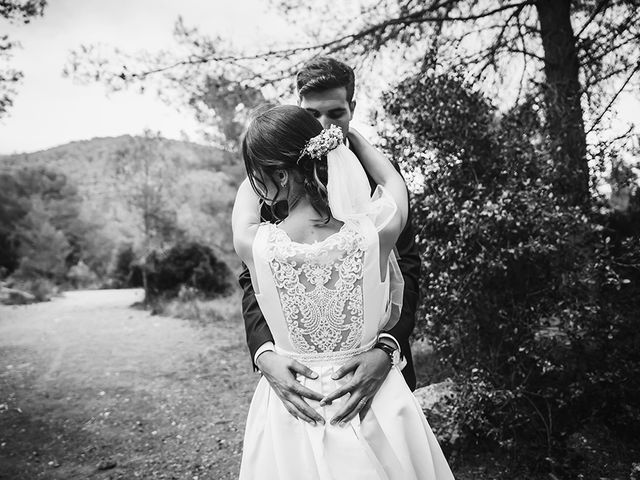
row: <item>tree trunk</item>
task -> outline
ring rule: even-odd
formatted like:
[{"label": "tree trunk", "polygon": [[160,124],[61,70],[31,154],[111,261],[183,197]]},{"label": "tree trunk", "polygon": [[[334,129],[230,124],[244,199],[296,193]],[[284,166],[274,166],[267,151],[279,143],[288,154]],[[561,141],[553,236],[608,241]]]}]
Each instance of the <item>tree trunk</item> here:
[{"label": "tree trunk", "polygon": [[549,137],[551,141],[551,151],[555,165],[555,190],[573,205],[584,205],[589,199],[589,173],[586,155],[586,140],[581,103],[581,87],[579,79],[579,64],[576,47],[576,41],[570,19],[570,8],[571,0],[536,0],[536,6],[539,18],[544,55],[544,66],[546,77],[545,95]]}]

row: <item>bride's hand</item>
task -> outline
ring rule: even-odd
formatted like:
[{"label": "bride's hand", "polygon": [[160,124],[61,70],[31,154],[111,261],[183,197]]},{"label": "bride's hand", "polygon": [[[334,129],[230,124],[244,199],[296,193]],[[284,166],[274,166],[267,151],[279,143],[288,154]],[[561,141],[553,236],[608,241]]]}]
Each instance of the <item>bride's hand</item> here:
[{"label": "bride's hand", "polygon": [[339,409],[331,420],[331,424],[339,423],[346,424],[358,414],[363,418],[367,411],[373,398],[385,380],[391,368],[391,362],[388,355],[380,349],[374,348],[350,359],[335,372],[332,378],[336,380],[345,377],[349,372],[353,372],[353,377],[344,385],[322,399],[321,405],[328,404],[350,392],[350,396],[343,406]]},{"label": "bride's hand", "polygon": [[308,405],[304,398],[320,401],[324,396],[302,385],[296,378],[297,373],[311,379],[316,379],[318,375],[303,364],[293,359],[280,355],[273,351],[267,351],[259,355],[256,361],[257,366],[265,377],[276,394],[280,398],[288,412],[295,417],[312,424],[325,424],[324,418]]}]

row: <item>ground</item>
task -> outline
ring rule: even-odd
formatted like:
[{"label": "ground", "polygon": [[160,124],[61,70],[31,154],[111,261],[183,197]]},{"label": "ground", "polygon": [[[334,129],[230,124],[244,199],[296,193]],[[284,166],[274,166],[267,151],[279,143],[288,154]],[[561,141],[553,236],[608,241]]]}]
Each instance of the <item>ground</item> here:
[{"label": "ground", "polygon": [[[211,315],[195,301],[189,314],[202,320],[196,321],[156,315],[131,306],[143,298],[140,290],[70,291],[50,302],[24,306],[0,306],[0,480],[74,479],[225,479],[238,477],[244,425],[251,397],[258,380],[251,366],[245,342],[238,293],[214,303]],[[459,480],[498,478],[488,471],[486,458],[454,470]],[[429,352],[416,343],[413,348],[420,384],[428,383],[432,364]]]},{"label": "ground", "polygon": [[104,290],[89,292],[70,292],[49,302],[26,306],[0,306],[0,479],[84,479],[88,478],[203,479],[237,478],[241,451],[242,432],[252,392],[258,379],[249,362],[239,315],[229,315],[206,325],[157,315],[129,307],[142,297],[138,290]]}]

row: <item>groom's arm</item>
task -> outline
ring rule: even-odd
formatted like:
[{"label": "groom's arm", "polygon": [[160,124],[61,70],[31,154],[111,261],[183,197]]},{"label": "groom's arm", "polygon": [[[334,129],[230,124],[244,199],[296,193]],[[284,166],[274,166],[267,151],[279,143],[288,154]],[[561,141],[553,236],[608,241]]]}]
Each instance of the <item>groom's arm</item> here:
[{"label": "groom's arm", "polygon": [[246,340],[255,370],[255,355],[260,347],[270,342],[273,343],[273,337],[266,321],[260,309],[256,299],[249,271],[246,265],[242,264],[242,270],[239,276],[239,283],[243,291],[242,306],[242,310],[245,327]]}]

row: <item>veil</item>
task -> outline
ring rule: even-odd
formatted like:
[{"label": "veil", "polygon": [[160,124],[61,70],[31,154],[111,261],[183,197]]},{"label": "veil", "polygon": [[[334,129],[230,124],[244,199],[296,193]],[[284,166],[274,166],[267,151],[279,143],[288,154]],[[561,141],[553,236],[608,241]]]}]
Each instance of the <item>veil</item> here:
[{"label": "veil", "polygon": [[[365,216],[370,218],[378,231],[382,230],[397,213],[397,206],[392,196],[381,186],[377,186],[372,196],[371,188],[365,171],[355,154],[342,143],[327,153],[327,160],[328,176],[327,189],[328,203],[333,217],[343,222],[349,218]],[[388,317],[382,320],[383,329],[387,330],[394,326],[399,319],[403,301],[404,280],[397,261],[395,249],[389,255],[387,270],[387,277],[389,281],[390,303],[387,312]]]}]

